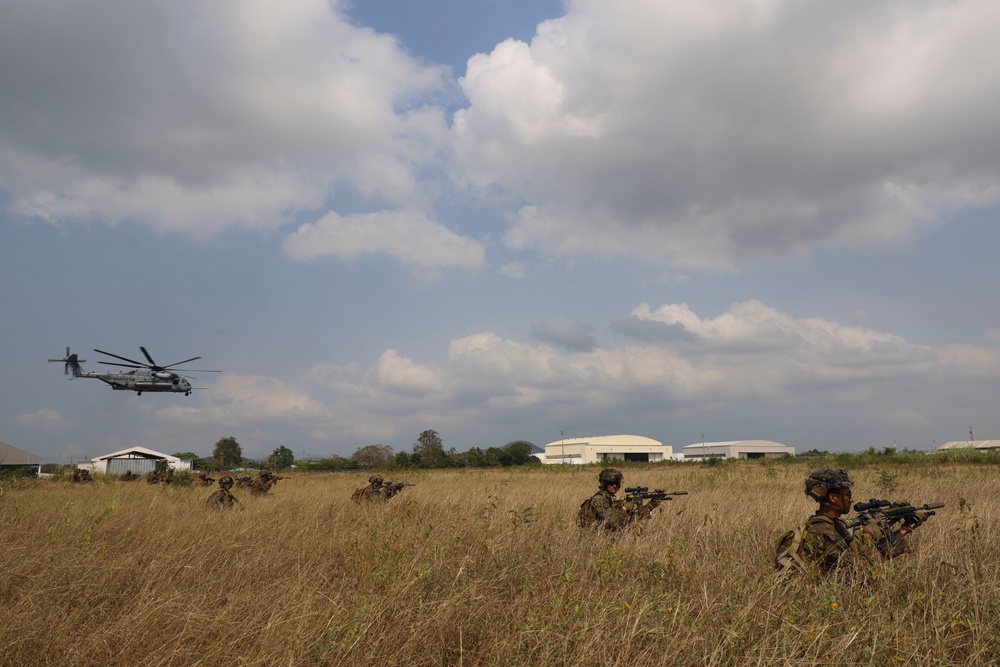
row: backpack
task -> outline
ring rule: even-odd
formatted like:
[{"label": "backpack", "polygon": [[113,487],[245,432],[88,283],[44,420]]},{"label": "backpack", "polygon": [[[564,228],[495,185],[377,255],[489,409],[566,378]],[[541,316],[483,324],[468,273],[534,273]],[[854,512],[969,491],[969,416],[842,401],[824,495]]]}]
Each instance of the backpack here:
[{"label": "backpack", "polygon": [[806,525],[802,525],[783,534],[776,545],[775,567],[777,571],[800,570],[806,569],[806,564],[801,554]]},{"label": "backpack", "polygon": [[578,526],[582,528],[588,528],[594,525],[597,521],[597,516],[592,506],[593,496],[585,500],[580,506],[578,514]]}]

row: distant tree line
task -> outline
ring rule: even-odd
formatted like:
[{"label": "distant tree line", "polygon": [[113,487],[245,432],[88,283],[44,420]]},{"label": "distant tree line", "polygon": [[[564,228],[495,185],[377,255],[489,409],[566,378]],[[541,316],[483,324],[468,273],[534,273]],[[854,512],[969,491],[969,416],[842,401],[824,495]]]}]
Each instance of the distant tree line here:
[{"label": "distant tree line", "polygon": [[540,464],[539,460],[532,455],[532,446],[524,441],[517,441],[501,447],[489,447],[485,449],[475,447],[460,453],[454,447],[446,449],[438,432],[434,430],[422,431],[410,451],[395,452],[391,446],[380,444],[367,445],[358,449],[348,458],[335,456],[317,461],[296,463],[298,468],[325,470],[386,469],[500,467]]},{"label": "distant tree line", "polygon": [[281,471],[293,466],[301,470],[342,470],[435,468],[502,467],[541,464],[532,454],[532,446],[527,441],[516,441],[501,447],[492,446],[487,448],[474,447],[461,453],[454,448],[445,449],[442,439],[436,430],[422,431],[410,451],[395,452],[390,445],[372,444],[358,448],[349,458],[336,455],[317,460],[295,460],[292,450],[283,445],[274,450],[271,455],[260,461],[249,461],[243,457],[242,449],[235,437],[230,436],[222,438],[215,443],[211,457],[203,458],[191,452],[174,453],[178,458],[191,460],[193,468],[201,470],[226,470],[243,467],[265,467]]}]

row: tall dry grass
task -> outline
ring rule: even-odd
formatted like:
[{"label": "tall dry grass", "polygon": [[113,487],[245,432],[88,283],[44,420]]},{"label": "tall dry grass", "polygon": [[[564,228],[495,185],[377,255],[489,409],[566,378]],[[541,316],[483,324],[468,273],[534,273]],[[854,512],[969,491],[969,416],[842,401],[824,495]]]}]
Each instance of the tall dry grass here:
[{"label": "tall dry grass", "polygon": [[0,665],[320,665],[373,663],[407,665],[925,665],[996,664],[1000,659],[1000,550],[996,537],[999,503],[994,467],[971,465],[879,466],[854,471],[858,495],[948,503],[914,537],[915,552],[876,570],[872,589],[776,580],[770,560],[779,533],[801,522],[815,508],[801,492],[808,463],[786,465],[657,466],[626,468],[626,483],[689,490],[635,532],[612,541],[575,527],[575,512],[596,487],[596,469],[434,471],[397,476],[418,483],[384,507],[359,507],[348,501],[351,491],[364,483],[363,474],[292,475],[263,498],[236,491],[244,509],[220,514],[203,506],[211,490],[104,481],[85,486],[43,481],[4,483],[0,503]]}]

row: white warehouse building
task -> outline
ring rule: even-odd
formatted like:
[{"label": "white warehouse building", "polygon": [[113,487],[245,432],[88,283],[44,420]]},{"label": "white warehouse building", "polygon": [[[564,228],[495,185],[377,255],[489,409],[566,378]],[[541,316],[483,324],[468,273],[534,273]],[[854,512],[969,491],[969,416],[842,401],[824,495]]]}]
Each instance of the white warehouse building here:
[{"label": "white warehouse building", "polygon": [[91,459],[90,461],[78,463],[76,467],[98,473],[119,475],[127,471],[137,474],[143,474],[153,471],[158,460],[165,460],[169,468],[175,470],[191,470],[191,461],[162,453],[140,446],[136,446],[127,449]]},{"label": "white warehouse building", "polygon": [[697,460],[715,457],[720,458],[744,458],[748,459],[769,458],[778,458],[784,456],[794,456],[796,451],[793,447],[766,440],[739,440],[739,441],[696,443],[683,447],[683,460]]},{"label": "white warehouse building", "polygon": [[647,437],[631,435],[613,435],[563,439],[545,445],[544,453],[534,454],[544,464],[582,464],[619,461],[657,462],[672,459],[673,447]]}]

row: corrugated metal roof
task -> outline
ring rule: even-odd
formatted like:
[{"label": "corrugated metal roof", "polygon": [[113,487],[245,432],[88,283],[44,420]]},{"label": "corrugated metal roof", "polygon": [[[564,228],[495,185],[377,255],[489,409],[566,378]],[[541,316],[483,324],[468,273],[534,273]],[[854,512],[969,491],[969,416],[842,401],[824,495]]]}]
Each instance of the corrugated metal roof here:
[{"label": "corrugated metal roof", "polygon": [[171,462],[176,462],[181,460],[177,457],[139,446],[136,446],[91,459],[95,462],[103,460],[131,456],[135,457],[136,455],[140,458],[158,458],[165,459]]},{"label": "corrugated metal roof", "polygon": [[987,449],[1000,449],[1000,440],[964,440],[960,441],[951,441],[938,446],[936,451],[965,448],[972,448],[984,450]]},{"label": "corrugated metal roof", "polygon": [[11,446],[4,443],[0,443],[0,465],[8,466],[13,465],[41,465],[42,458]]}]

